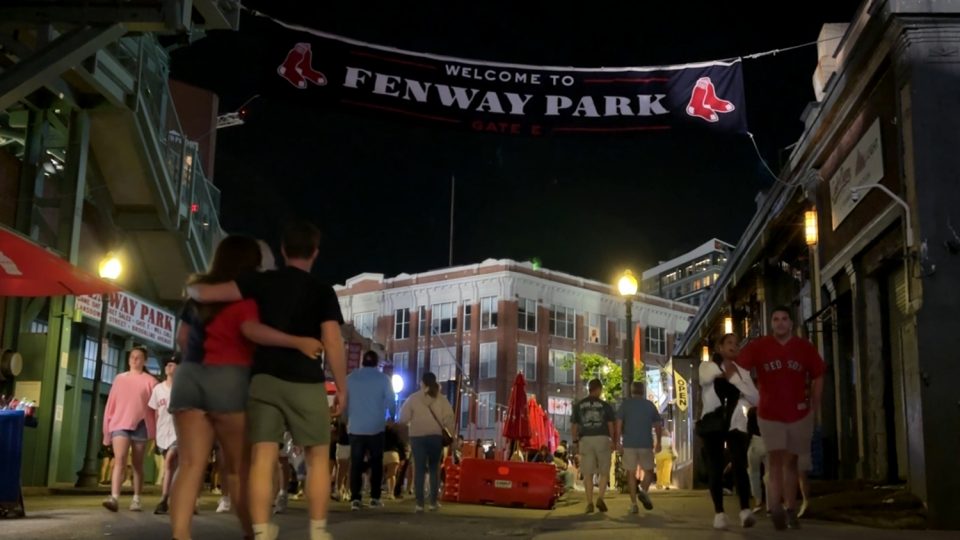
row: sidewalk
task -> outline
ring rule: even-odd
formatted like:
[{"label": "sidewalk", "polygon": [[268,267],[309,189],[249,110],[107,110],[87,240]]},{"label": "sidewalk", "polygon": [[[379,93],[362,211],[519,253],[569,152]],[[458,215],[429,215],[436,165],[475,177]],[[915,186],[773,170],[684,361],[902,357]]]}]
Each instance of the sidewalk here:
[{"label": "sidewalk", "polygon": [[[385,508],[351,512],[346,503],[332,503],[328,526],[336,539],[399,540],[410,538],[426,540],[487,540],[491,537],[506,537],[536,540],[629,540],[634,538],[681,539],[714,539],[733,535],[753,539],[796,537],[815,537],[819,540],[859,540],[866,536],[873,540],[903,540],[903,531],[868,529],[851,525],[804,519],[802,531],[776,532],[768,519],[761,518],[755,528],[745,531],[738,526],[735,498],[726,498],[729,530],[725,532],[712,530],[713,508],[705,491],[653,492],[654,511],[628,515],[629,497],[617,494],[607,498],[609,513],[585,515],[585,494],[574,492],[552,510],[534,510],[471,505],[445,504],[439,513],[413,514],[413,500],[387,501]],[[169,517],[152,515],[158,495],[144,495],[144,513],[127,512],[128,496],[122,497],[120,513],[111,513],[100,507],[102,495],[48,495],[29,495],[26,501],[27,518],[0,521],[3,538],[48,540],[110,538],[145,540],[170,540]],[[209,495],[203,498],[199,515],[194,520],[193,537],[204,539],[239,538],[237,522],[232,515],[214,513],[218,497]],[[276,518],[283,531],[280,538],[307,539],[307,515],[304,501],[292,501],[289,512]],[[937,540],[956,537],[950,532],[911,531],[910,538]]]}]

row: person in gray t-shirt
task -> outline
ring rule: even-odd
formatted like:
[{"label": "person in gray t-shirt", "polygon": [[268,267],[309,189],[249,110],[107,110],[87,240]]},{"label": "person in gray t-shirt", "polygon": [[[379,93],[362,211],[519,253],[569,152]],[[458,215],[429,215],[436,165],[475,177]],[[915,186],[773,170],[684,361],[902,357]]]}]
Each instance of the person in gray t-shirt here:
[{"label": "person in gray t-shirt", "polygon": [[[659,452],[662,432],[662,421],[656,406],[645,397],[645,388],[643,382],[633,382],[631,388],[631,398],[624,400],[619,409],[617,417],[617,432],[623,435],[621,448],[631,499],[630,513],[638,513],[637,501],[638,497],[646,510],[654,508],[647,492],[653,478],[655,462],[654,458],[655,452]],[[637,478],[636,473],[638,467],[644,470],[641,491],[637,493]],[[652,434],[656,430],[656,439]]]}]

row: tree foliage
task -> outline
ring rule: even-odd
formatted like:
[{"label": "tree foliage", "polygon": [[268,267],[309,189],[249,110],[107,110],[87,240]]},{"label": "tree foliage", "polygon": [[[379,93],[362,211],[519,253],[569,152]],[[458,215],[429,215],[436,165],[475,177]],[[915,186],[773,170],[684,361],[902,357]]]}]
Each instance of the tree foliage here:
[{"label": "tree foliage", "polygon": [[[580,353],[575,360],[567,359],[563,365],[563,369],[572,369],[575,361],[577,363],[579,379],[585,385],[595,378],[601,380],[603,387],[602,399],[609,401],[620,401],[622,394],[622,380],[623,376],[621,367],[619,363],[599,354],[589,353]],[[634,381],[644,381],[644,376],[643,370],[634,370]]]}]

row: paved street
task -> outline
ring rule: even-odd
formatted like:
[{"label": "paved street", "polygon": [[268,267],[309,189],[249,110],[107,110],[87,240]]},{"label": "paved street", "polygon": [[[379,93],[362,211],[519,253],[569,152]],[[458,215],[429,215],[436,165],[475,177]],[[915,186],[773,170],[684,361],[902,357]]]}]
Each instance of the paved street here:
[{"label": "paved street", "polygon": [[[390,502],[384,510],[350,513],[345,505],[334,503],[330,528],[337,539],[396,540],[415,538],[419,540],[446,539],[466,540],[495,537],[507,537],[543,540],[594,539],[647,539],[750,538],[815,537],[819,540],[849,539],[867,536],[872,540],[901,540],[906,534],[912,539],[956,538],[952,533],[880,530],[826,522],[804,521],[804,530],[777,533],[765,519],[755,529],[745,532],[736,526],[726,533],[711,530],[712,513],[706,492],[671,492],[654,494],[655,511],[628,516],[628,498],[618,495],[608,500],[610,513],[584,516],[582,494],[576,492],[569,502],[560,504],[552,511],[513,509],[446,504],[438,514],[413,515],[411,500]],[[92,539],[105,537],[144,540],[170,539],[167,518],[147,512],[110,514],[99,506],[100,496],[46,496],[28,498],[27,519],[0,521],[0,538],[23,539]],[[239,530],[232,516],[214,514],[216,499],[207,496],[195,521],[194,539],[239,539]],[[281,538],[307,539],[304,503],[294,501],[288,513],[278,517],[282,528]],[[157,496],[147,496],[144,507],[151,511],[157,500]],[[735,512],[729,511],[730,523],[736,523]],[[730,510],[734,507],[733,500],[728,498]],[[122,505],[130,502],[125,496]]]}]

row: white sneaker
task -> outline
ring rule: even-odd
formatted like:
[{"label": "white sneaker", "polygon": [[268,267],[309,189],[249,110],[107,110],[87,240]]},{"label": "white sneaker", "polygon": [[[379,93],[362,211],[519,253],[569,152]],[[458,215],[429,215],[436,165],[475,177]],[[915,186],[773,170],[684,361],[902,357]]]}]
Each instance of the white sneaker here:
[{"label": "white sneaker", "polygon": [[728,528],[726,517],[724,513],[719,513],[715,515],[713,523],[713,528],[719,530],[724,530]]},{"label": "white sneaker", "polygon": [[750,509],[742,509],[739,514],[741,525],[744,528],[749,528],[753,527],[756,523],[755,517],[753,513]]},{"label": "white sneaker", "polygon": [[139,512],[142,511],[142,506],[140,498],[135,496],[132,500],[129,509],[131,511]]},{"label": "white sneaker", "polygon": [[431,512],[435,512],[440,510],[441,506],[439,502],[431,504],[428,507]]},{"label": "white sneaker", "polygon": [[279,492],[275,500],[274,509],[274,514],[285,513],[288,507],[288,496],[286,492]]},{"label": "white sneaker", "polygon": [[419,514],[424,512],[424,507],[420,505],[416,505],[414,510],[415,512],[415,513]]},{"label": "white sneaker", "polygon": [[369,506],[371,508],[383,508],[384,504],[382,503],[380,499],[371,499]]},{"label": "white sneaker", "polygon": [[218,506],[215,513],[227,513],[231,512],[231,502],[229,496],[222,496],[219,500]]},{"label": "white sneaker", "polygon": [[279,536],[279,526],[274,523],[268,523],[268,529],[265,533],[258,535],[254,533],[255,540],[276,540]]}]

